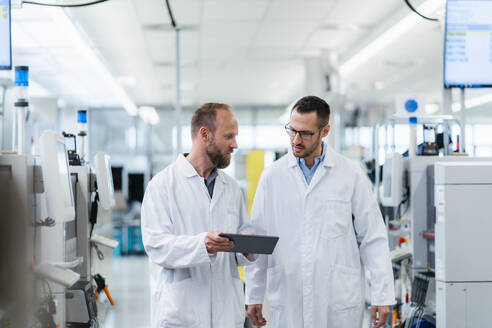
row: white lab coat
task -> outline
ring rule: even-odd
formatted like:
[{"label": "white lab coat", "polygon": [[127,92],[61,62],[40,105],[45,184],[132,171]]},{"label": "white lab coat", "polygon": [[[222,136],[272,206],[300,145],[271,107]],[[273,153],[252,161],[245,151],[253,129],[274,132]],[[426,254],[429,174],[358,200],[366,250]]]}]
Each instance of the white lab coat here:
[{"label": "white lab coat", "polygon": [[180,155],[177,160],[154,177],[149,183],[145,193],[142,208],[142,234],[144,246],[150,262],[151,312],[151,327],[222,328],[243,327],[245,318],[243,282],[238,277],[237,265],[249,264],[249,260],[240,254],[221,252],[213,256],[208,255],[204,241],[208,231],[215,231],[241,233],[252,231],[245,207],[243,195],[237,183],[220,169],[216,178],[213,195],[211,200],[203,179],[184,156]]},{"label": "white lab coat", "polygon": [[364,271],[362,265],[369,271],[371,279],[371,300],[373,305],[391,305],[395,303],[393,277],[386,230],[381,214],[366,177],[349,160],[328,147],[324,160],[318,167],[309,186],[295,158],[290,152],[267,168],[263,173],[256,192],[252,214],[254,233],[262,235],[276,235],[281,237],[272,256],[260,256],[254,265],[245,268],[246,304],[263,304],[265,290],[270,308],[270,325],[275,328],[334,328],[360,328],[362,324],[364,304]]}]

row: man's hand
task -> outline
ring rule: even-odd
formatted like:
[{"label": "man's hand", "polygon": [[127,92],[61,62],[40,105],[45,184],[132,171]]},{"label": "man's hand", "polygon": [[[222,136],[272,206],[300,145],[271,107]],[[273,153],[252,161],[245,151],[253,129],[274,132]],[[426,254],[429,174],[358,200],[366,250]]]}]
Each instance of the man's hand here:
[{"label": "man's hand", "polygon": [[247,314],[250,319],[255,326],[261,326],[259,327],[266,325],[267,322],[265,318],[263,317],[262,312],[262,304],[251,304],[253,305],[248,305],[247,312]]},{"label": "man's hand", "polygon": [[[247,257],[251,254],[249,253],[242,253],[244,257],[249,258]],[[247,232],[244,234],[249,235],[254,235],[254,233],[252,232]]]},{"label": "man's hand", "polygon": [[388,318],[390,310],[388,306],[374,306],[373,304],[372,309],[372,320],[373,328],[379,328],[383,326],[386,322]]},{"label": "man's hand", "polygon": [[208,232],[205,239],[205,245],[209,254],[214,254],[218,252],[225,251],[226,251],[233,248],[234,247],[234,243],[227,238],[221,237],[219,236],[220,232]]}]

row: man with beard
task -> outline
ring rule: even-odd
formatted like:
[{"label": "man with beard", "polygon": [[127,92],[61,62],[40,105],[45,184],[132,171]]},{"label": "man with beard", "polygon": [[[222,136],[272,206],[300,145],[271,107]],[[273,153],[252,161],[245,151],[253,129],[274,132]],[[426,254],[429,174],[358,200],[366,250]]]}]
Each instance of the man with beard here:
[{"label": "man with beard", "polygon": [[232,153],[237,147],[238,124],[228,105],[216,103],[206,103],[196,110],[191,121],[192,147],[190,154],[179,155],[176,161],[155,176],[148,184],[142,206],[142,234],[144,246],[150,262],[151,310],[151,327],[181,327],[220,328],[243,327],[245,318],[243,285],[238,276],[237,266],[249,264],[255,258],[251,255],[225,252],[234,246],[233,242],[219,236],[220,232],[239,233],[251,232],[243,196],[239,185],[221,170],[229,165]]},{"label": "man with beard", "polygon": [[373,327],[382,327],[387,319],[390,305],[394,304],[393,276],[385,226],[377,203],[372,194],[367,178],[353,166],[350,160],[337,153],[321,140],[329,134],[329,105],[319,97],[308,96],[299,100],[291,111],[290,122],[285,128],[290,138],[292,150],[264,171],[256,191],[252,212],[254,232],[260,235],[276,235],[280,238],[274,253],[268,257],[260,255],[255,264],[245,268],[246,286],[246,303],[248,307],[248,315],[255,325],[262,326],[267,322],[263,316],[262,305],[266,293],[270,311],[270,328],[295,328],[306,327],[327,328],[331,327],[350,328],[361,328],[364,306],[364,268],[370,272],[372,315]]}]

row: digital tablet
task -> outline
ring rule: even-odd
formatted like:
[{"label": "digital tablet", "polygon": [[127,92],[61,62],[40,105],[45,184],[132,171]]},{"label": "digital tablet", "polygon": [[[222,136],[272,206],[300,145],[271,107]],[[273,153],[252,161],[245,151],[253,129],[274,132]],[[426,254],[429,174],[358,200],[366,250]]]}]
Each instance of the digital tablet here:
[{"label": "digital tablet", "polygon": [[244,234],[222,233],[219,236],[227,238],[234,242],[235,246],[231,249],[226,252],[246,253],[253,254],[272,254],[275,247],[280,237],[272,236],[250,235]]}]

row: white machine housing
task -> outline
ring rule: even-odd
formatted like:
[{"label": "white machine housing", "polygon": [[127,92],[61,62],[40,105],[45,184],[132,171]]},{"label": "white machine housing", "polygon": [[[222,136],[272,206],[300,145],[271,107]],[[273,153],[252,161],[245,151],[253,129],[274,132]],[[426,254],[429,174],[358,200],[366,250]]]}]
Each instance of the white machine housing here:
[{"label": "white machine housing", "polygon": [[97,182],[97,186],[101,205],[104,209],[109,210],[115,205],[114,188],[111,169],[110,162],[109,163],[110,158],[109,155],[103,152],[98,152],[94,158],[94,162]]},{"label": "white machine housing", "polygon": [[74,192],[75,178],[70,174],[65,141],[61,135],[54,131],[45,131],[39,139],[40,153],[40,160],[43,176],[44,193],[40,195],[41,201],[45,199],[47,213],[43,213],[42,207],[37,208],[37,220],[44,220],[46,215],[57,223],[51,227],[42,226],[37,228],[37,235],[35,247],[39,265],[34,269],[38,274],[49,279],[49,284],[57,305],[57,309],[54,319],[61,327],[65,327],[66,311],[66,286],[71,285],[81,276],[73,270],[83,262],[83,257],[77,257],[77,247]]},{"label": "white machine housing", "polygon": [[40,138],[40,145],[41,163],[43,175],[44,189],[46,194],[47,208],[49,217],[59,223],[73,220],[75,216],[75,212],[74,199],[72,189],[66,149],[64,138],[54,131],[45,131]]},{"label": "white machine housing", "polygon": [[390,207],[396,207],[400,205],[402,199],[403,163],[402,155],[396,152],[386,155],[385,160],[383,167],[383,180],[381,192],[381,202],[383,206]]},{"label": "white machine housing", "polygon": [[492,199],[492,162],[458,162],[436,163],[434,167],[435,184],[436,230],[435,250],[436,262],[436,304],[437,328],[465,328],[490,326],[490,318],[489,314],[492,307],[492,263],[489,259],[492,252],[492,245],[489,241],[492,224],[492,217],[490,213],[490,203]]}]

